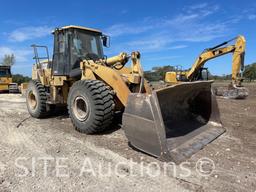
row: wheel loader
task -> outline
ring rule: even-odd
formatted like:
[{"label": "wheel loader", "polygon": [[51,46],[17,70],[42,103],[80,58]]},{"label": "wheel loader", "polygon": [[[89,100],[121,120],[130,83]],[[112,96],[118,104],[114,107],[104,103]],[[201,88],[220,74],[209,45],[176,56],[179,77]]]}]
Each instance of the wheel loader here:
[{"label": "wheel loader", "polygon": [[[214,90],[215,94],[219,96],[224,96],[225,98],[238,99],[244,99],[248,96],[249,92],[242,84],[243,78],[242,76],[244,68],[244,63],[245,49],[246,41],[244,36],[240,35],[228,41],[227,41],[213,47],[205,49],[197,58],[192,67],[188,70],[179,70],[180,68],[175,71],[170,71],[165,74],[165,82],[169,84],[176,84],[180,82],[204,80],[203,76],[203,72],[207,72],[205,73],[208,74],[208,69],[203,67],[207,61],[208,61],[221,56],[231,53],[233,54],[232,63],[232,80],[230,84],[229,84],[227,88],[221,87]],[[234,41],[235,40],[234,44],[230,45],[230,42]],[[208,75],[206,75],[207,79],[208,81]]]},{"label": "wheel loader", "polygon": [[18,84],[13,82],[12,77],[11,70],[11,66],[0,65],[0,92],[3,93],[17,93],[19,92],[18,85]]},{"label": "wheel loader", "polygon": [[[47,57],[40,57],[37,50],[38,46],[34,45],[35,57],[36,62],[33,66],[32,75],[32,80],[29,84],[26,94],[27,109],[33,118],[46,118],[54,106],[67,106],[72,123],[77,131],[88,134],[97,134],[110,128],[113,123],[113,119],[116,112],[122,112],[122,127],[131,146],[161,160],[179,163],[185,160],[226,131],[220,121],[216,99],[212,94],[211,87],[212,81],[206,81],[188,82],[153,90],[148,82],[144,77],[143,70],[140,61],[141,54],[136,51],[129,54],[123,52],[116,56],[108,58],[103,54],[103,46],[109,47],[109,37],[105,35],[99,30],[77,26],[66,26],[61,28],[57,28],[53,31],[54,43],[53,57],[50,61],[47,47],[39,46],[45,48],[47,53]],[[127,65],[130,60],[130,66]]]}]

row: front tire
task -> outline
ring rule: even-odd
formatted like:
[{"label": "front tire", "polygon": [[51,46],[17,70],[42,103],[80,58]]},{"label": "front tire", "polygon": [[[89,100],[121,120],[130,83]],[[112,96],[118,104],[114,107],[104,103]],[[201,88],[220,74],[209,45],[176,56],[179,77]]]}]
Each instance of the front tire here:
[{"label": "front tire", "polygon": [[28,110],[31,116],[37,118],[42,118],[46,116],[47,115],[46,104],[47,97],[46,96],[46,91],[44,87],[40,82],[36,80],[33,80],[29,82],[28,88],[26,94],[26,102]]},{"label": "front tire", "polygon": [[114,103],[113,96],[110,89],[101,81],[97,80],[81,80],[74,83],[71,88],[69,92],[68,101],[68,109],[71,120],[76,129],[80,132],[88,134],[92,134],[101,132],[108,128],[112,122],[114,114]]}]

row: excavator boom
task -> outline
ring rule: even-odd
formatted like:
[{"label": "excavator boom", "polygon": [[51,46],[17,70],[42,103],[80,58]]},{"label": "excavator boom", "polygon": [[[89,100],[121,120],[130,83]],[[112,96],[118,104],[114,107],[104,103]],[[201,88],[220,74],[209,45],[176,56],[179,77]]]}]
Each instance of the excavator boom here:
[{"label": "excavator boom", "polygon": [[[203,67],[206,62],[215,58],[218,57],[231,53],[233,53],[232,64],[232,81],[236,84],[238,84],[240,71],[243,70],[245,49],[246,42],[244,37],[240,35],[240,36],[237,37],[218,45],[212,48],[205,49],[199,56],[194,63],[191,68],[187,73],[186,76],[188,80],[195,80],[197,79],[193,79],[196,75],[196,74],[202,66]],[[230,45],[223,47],[225,45],[234,40],[236,40],[236,44]]]},{"label": "excavator boom", "polygon": [[[207,61],[211,60],[218,57],[231,53],[233,54],[232,59],[232,80],[228,90],[222,91],[220,92],[216,91],[217,95],[221,95],[230,98],[244,98],[248,96],[248,90],[241,86],[242,80],[242,72],[244,68],[244,60],[246,40],[245,40],[244,36],[239,35],[237,37],[225,42],[211,48],[205,49],[198,57],[192,66],[190,70],[183,72],[183,76],[185,76],[185,81],[196,81],[200,80],[199,77],[201,78],[201,70]],[[180,82],[175,79],[178,74],[173,72],[167,72],[165,79],[167,83]],[[230,45],[229,43],[235,40],[235,43]]]}]

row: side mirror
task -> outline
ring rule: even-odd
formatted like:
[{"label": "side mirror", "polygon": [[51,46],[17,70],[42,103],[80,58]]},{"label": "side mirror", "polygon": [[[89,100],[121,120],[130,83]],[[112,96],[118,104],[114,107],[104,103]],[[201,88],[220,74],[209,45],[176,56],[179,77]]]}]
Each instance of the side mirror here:
[{"label": "side mirror", "polygon": [[103,46],[108,48],[109,46],[110,48],[110,37],[105,35],[102,36]]}]

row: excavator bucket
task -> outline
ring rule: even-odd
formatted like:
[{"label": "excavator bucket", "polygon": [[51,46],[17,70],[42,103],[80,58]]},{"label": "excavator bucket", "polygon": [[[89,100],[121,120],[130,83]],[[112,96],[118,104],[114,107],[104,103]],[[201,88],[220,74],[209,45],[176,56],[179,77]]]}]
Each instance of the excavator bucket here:
[{"label": "excavator bucket", "polygon": [[191,82],[183,83],[167,87],[154,91],[149,95],[138,93],[134,93],[130,94],[126,108],[123,115],[123,128],[128,139],[131,145],[137,149],[153,156],[157,157],[161,160],[166,161],[171,161],[179,163],[185,160],[226,131],[225,130],[222,125],[219,116],[219,111],[215,97],[212,93],[211,88],[212,81],[198,81],[196,82]]}]

